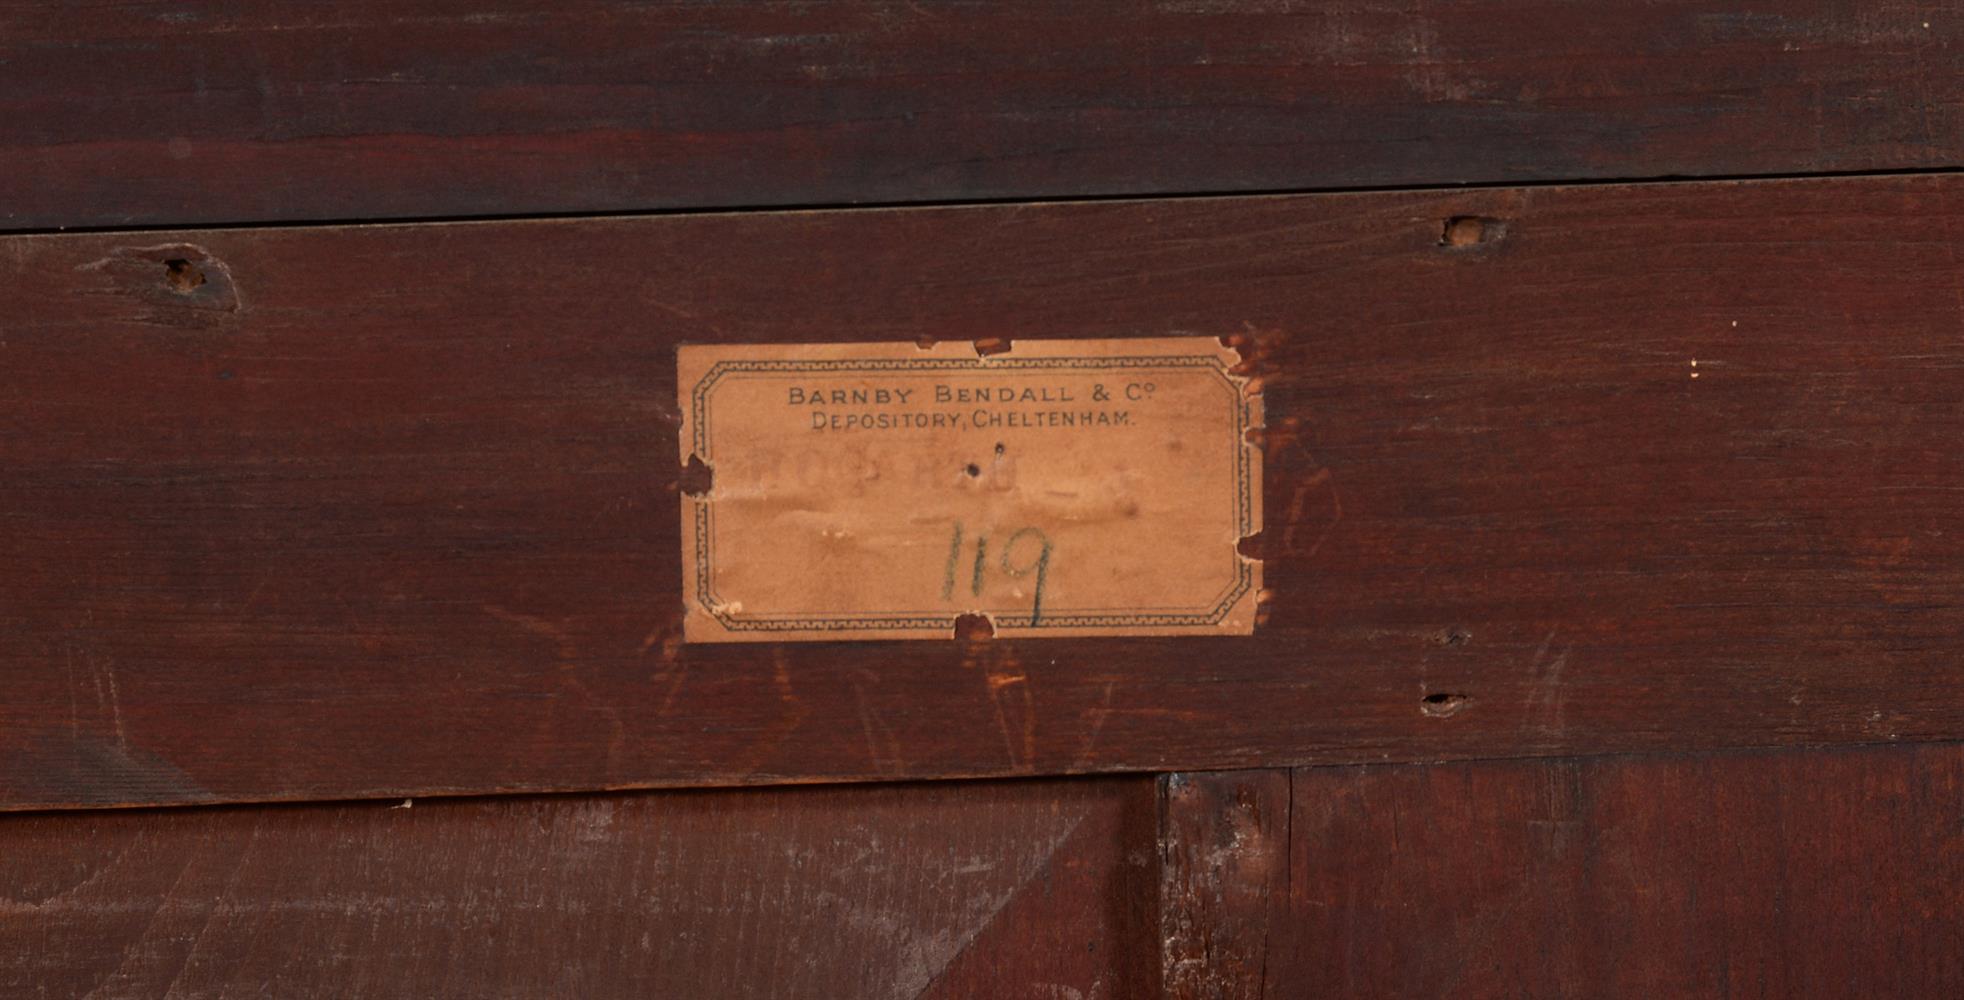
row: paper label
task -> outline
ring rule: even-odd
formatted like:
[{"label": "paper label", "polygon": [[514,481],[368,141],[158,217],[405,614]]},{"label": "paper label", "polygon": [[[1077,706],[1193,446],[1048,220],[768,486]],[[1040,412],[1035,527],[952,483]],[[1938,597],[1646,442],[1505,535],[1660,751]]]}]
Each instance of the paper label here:
[{"label": "paper label", "polygon": [[1006,352],[981,356],[970,342],[689,346],[679,348],[680,459],[708,465],[708,489],[681,497],[687,641],[767,641],[949,638],[963,614],[985,615],[999,637],[1246,634],[1253,630],[1261,567],[1236,547],[1261,527],[1261,454],[1247,434],[1261,423],[1261,402],[1248,381],[1230,372],[1237,355],[1211,336],[1128,340],[1017,341]]}]

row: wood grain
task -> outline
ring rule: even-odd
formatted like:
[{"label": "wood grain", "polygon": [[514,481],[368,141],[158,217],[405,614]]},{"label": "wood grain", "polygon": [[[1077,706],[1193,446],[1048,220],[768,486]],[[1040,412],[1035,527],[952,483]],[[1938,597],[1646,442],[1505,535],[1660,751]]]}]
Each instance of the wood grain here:
[{"label": "wood grain", "polygon": [[[7,808],[1256,766],[1964,737],[1964,689],[1952,641],[1964,626],[1964,484],[1958,179],[1885,178],[476,224],[12,237],[0,253],[0,800]],[[843,643],[717,648],[678,641],[676,343],[1151,336],[1228,335],[1266,386],[1265,617],[1252,638]]]},{"label": "wood grain", "polygon": [[1964,990],[1964,861],[1964,747],[1947,745],[1822,751],[1310,769],[1295,772],[1290,908],[1271,925],[1269,995],[1372,997],[1806,997],[1953,996]]},{"label": "wood grain", "polygon": [[1270,925],[1287,914],[1291,905],[1291,773],[1285,770],[1255,770],[1232,772],[1174,773],[1160,777],[1160,955],[1165,995],[1174,1000],[1232,1000],[1261,997],[1266,986]]},{"label": "wood grain", "polygon": [[704,997],[1146,997],[1155,995],[1153,955],[1127,945],[1147,939],[1152,923],[1155,788],[1150,778],[432,802],[38,815],[0,818],[0,993],[93,998],[319,996],[359,998]]},{"label": "wood grain", "polygon": [[723,4],[505,0],[316,4],[263,0],[6,6],[0,24],[0,227],[35,228],[529,214],[751,205],[797,205],[1956,167],[1964,164],[1964,3],[1959,0],[1618,0],[1586,4],[1480,0],[1404,4],[1361,0],[922,4],[873,0]]},{"label": "wood grain", "polygon": [[1300,769],[1145,778],[662,793],[22,815],[0,818],[0,986],[8,995],[462,997],[595,996],[1113,997],[1404,996],[1949,996],[1964,983],[1959,814],[1964,807],[1964,746],[1943,745]]}]

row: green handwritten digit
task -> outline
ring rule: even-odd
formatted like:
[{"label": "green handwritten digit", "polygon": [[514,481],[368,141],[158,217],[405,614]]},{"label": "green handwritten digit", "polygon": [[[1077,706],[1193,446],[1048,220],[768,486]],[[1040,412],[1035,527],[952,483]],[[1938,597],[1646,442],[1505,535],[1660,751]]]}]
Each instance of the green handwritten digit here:
[{"label": "green handwritten digit", "polygon": [[[1042,531],[1034,527],[1026,527],[1013,534],[1004,545],[1001,558],[1001,569],[1012,577],[1021,578],[1035,573],[1030,624],[1033,628],[1039,623],[1048,563],[1053,549],[1052,543]],[[1041,546],[1034,560],[1030,564],[1020,567],[1012,565],[1011,557],[1017,545],[1026,536],[1033,536]],[[980,555],[978,551],[978,573]]]},{"label": "green handwritten digit", "polygon": [[980,596],[983,590],[984,576],[986,565],[986,552],[987,536],[978,536],[976,543],[976,554],[972,572],[971,591],[973,595]]},{"label": "green handwritten digit", "polygon": [[942,596],[944,600],[951,600],[955,584],[955,574],[961,552],[963,539],[963,524],[959,521],[955,521],[953,529],[953,533],[946,566]]}]

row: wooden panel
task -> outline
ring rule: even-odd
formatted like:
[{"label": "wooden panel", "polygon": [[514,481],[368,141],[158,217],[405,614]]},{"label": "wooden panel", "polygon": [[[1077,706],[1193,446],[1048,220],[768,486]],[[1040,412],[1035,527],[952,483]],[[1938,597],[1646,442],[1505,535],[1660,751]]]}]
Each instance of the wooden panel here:
[{"label": "wooden panel", "polygon": [[[1964,737],[1964,687],[1953,640],[1964,628],[1964,485],[1958,179],[1896,178],[422,226],[17,237],[0,246],[0,675],[0,800],[10,807],[1352,762]],[[675,343],[1120,335],[1227,334],[1266,385],[1266,616],[1251,639],[1048,640],[708,647],[678,641]]]},{"label": "wooden panel", "polygon": [[1270,925],[1290,907],[1291,774],[1286,769],[1212,773],[1177,773],[1161,777],[1160,861],[1161,881],[1159,945],[1165,994],[1174,1000],[1226,1000],[1264,995]]},{"label": "wooden panel", "polygon": [[[847,997],[1016,996],[1143,997],[1156,994],[1153,955],[1125,944],[1146,940],[1152,927],[1154,784],[1143,780],[757,791],[385,804],[20,816],[0,819],[0,991],[10,996],[164,997]],[[983,968],[1001,992],[963,991]]]},{"label": "wooden panel", "polygon": [[1956,997],[1964,986],[1964,748],[1946,745],[1832,751],[1299,770],[1294,777],[1292,908],[1269,928],[1271,995],[1515,997]]},{"label": "wooden panel", "polygon": [[1567,4],[1540,0],[1358,0],[925,4],[882,1],[694,4],[609,0],[350,3],[202,0],[84,5],[9,5],[0,15],[0,225],[17,228],[451,216],[746,205],[774,205],[1950,167],[1964,164],[1964,3],[1959,0],[1629,0]]}]

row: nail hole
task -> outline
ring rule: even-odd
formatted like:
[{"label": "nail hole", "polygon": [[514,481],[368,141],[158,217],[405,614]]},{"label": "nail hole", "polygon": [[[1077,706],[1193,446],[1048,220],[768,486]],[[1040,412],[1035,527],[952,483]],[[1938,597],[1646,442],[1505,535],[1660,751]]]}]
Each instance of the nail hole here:
[{"label": "nail hole", "polygon": [[1469,704],[1471,700],[1469,696],[1443,692],[1428,695],[1421,699],[1421,712],[1428,716],[1442,718],[1456,714]]},{"label": "nail hole", "polygon": [[164,261],[166,282],[173,291],[179,294],[189,294],[206,283],[206,276],[200,268],[183,258],[174,258]]},{"label": "nail hole", "polygon": [[678,485],[682,494],[694,497],[705,497],[711,492],[713,485],[713,469],[695,454],[691,454],[679,474]]},{"label": "nail hole", "polygon": [[1437,638],[1438,644],[1446,646],[1460,646],[1471,640],[1471,633],[1459,628],[1452,628],[1440,633]]},{"label": "nail hole", "polygon": [[1455,216],[1445,222],[1439,241],[1440,246],[1452,248],[1463,248],[1496,241],[1504,234],[1504,225],[1498,220],[1476,216]]},{"label": "nail hole", "polygon": [[974,613],[966,613],[956,617],[954,625],[954,635],[956,639],[967,641],[979,641],[991,639],[994,633],[993,625],[986,616]]},{"label": "nail hole", "polygon": [[966,475],[972,478],[976,478],[980,476],[981,472],[979,465],[970,462],[964,469]]}]

